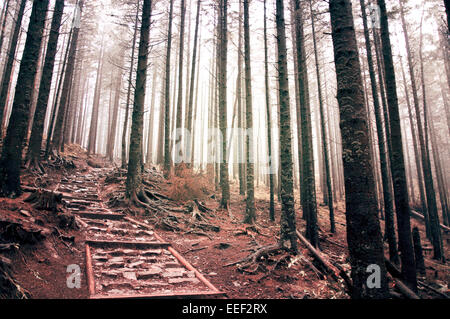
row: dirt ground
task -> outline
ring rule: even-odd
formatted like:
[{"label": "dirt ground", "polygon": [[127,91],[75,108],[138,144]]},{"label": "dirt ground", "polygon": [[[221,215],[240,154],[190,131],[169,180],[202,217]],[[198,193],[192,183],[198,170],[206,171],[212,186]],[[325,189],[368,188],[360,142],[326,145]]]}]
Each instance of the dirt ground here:
[{"label": "dirt ground", "polygon": [[[257,220],[256,225],[251,227],[242,223],[245,210],[244,196],[239,195],[237,184],[232,184],[230,212],[218,209],[220,195],[210,196],[203,203],[214,212],[214,220],[210,219],[221,231],[191,232],[186,230],[172,231],[155,228],[156,232],[167,241],[171,242],[176,250],[220,290],[226,293],[229,298],[312,299],[349,299],[343,281],[337,282],[331,278],[325,278],[316,270],[320,268],[305,246],[299,243],[300,255],[296,258],[283,253],[269,256],[264,260],[244,270],[240,270],[238,265],[227,265],[238,261],[252,253],[256,248],[277,243],[278,239],[280,207],[276,205],[276,222],[271,222],[268,215],[269,207],[267,189],[258,189],[256,196]],[[46,298],[71,299],[88,298],[85,270],[83,233],[79,230],[67,230],[58,228],[58,222],[55,213],[37,210],[23,200],[30,194],[26,193],[17,199],[0,199],[0,221],[11,221],[48,229],[52,232],[37,243],[20,245],[19,249],[2,254],[12,261],[12,274],[17,284],[29,292],[32,298]],[[345,218],[343,203],[338,203],[335,214],[337,230],[336,234],[329,233],[328,211],[326,207],[318,206],[321,249],[325,255],[346,270],[350,269],[346,245]],[[427,270],[426,284],[447,293],[450,280],[450,266],[432,260],[425,238],[424,228],[421,222],[412,219],[412,223],[419,227],[424,245]],[[67,288],[67,267],[73,264],[80,265],[82,276],[81,287],[77,289]],[[86,162],[86,154],[75,148],[69,148],[66,155],[74,160],[76,166],[88,172],[89,166]],[[64,174],[70,174],[70,170],[50,172],[46,178],[46,187],[50,189],[55,186]],[[25,174],[22,183],[31,186],[36,183],[36,176]],[[112,192],[117,185],[102,185],[104,200]],[[427,290],[419,290],[422,298],[436,298],[437,294],[432,294]],[[305,224],[299,212],[297,219],[297,227],[303,233]],[[167,192],[169,186],[158,180],[161,193]],[[449,237],[447,233],[444,237],[447,257],[449,254]],[[146,216],[134,216],[135,218],[145,222]],[[180,201],[178,204],[181,208],[185,203]]]}]

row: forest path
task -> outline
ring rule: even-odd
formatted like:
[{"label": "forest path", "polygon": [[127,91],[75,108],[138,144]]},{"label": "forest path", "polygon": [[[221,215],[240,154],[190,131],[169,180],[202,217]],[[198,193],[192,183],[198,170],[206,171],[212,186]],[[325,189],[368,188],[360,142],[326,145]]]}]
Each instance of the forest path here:
[{"label": "forest path", "polygon": [[122,214],[115,213],[108,209],[100,196],[99,185],[110,169],[92,169],[87,173],[74,174],[61,180],[57,190],[63,193],[67,209],[80,218],[85,236],[85,248],[86,272],[90,298],[96,299],[133,298],[183,298],[220,297],[224,295],[206,279],[175,250],[157,234],[153,231],[152,227],[137,221]]}]

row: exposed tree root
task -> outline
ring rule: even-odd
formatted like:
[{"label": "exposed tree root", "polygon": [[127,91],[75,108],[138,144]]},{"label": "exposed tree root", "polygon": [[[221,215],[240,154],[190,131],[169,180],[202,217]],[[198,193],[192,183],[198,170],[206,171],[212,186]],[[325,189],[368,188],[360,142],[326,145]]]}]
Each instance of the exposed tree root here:
[{"label": "exposed tree root", "polygon": [[44,210],[56,212],[59,208],[58,205],[62,204],[63,194],[47,190],[39,189],[30,195],[25,201],[33,204],[33,207],[39,210]]},{"label": "exposed tree root", "polygon": [[45,169],[44,167],[38,158],[34,157],[30,157],[32,158],[28,158],[25,164],[25,168],[30,171],[35,172],[38,174],[42,175],[45,174]]},{"label": "exposed tree root", "polygon": [[266,246],[260,248],[255,252],[244,258],[235,262],[230,263],[223,266],[226,267],[231,266],[239,264],[239,269],[243,269],[247,268],[256,263],[259,259],[272,253],[278,252],[281,250],[286,250],[280,243],[272,245]]},{"label": "exposed tree root", "polygon": [[8,259],[0,256],[0,299],[27,299],[31,296],[29,292],[20,286],[13,278],[11,274],[11,261]]}]

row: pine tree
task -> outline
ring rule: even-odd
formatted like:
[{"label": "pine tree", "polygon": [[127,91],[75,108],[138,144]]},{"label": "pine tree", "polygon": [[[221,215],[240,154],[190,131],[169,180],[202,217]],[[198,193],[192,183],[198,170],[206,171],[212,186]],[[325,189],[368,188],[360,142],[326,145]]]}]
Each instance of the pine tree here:
[{"label": "pine tree", "polygon": [[60,34],[59,30],[61,25],[62,17],[64,10],[64,0],[56,0],[51,26],[50,34],[47,46],[45,61],[39,88],[38,100],[34,116],[28,151],[28,167],[39,167],[40,155],[44,126],[45,114],[48,104],[52,80],[59,35]]},{"label": "pine tree", "polygon": [[317,44],[315,28],[315,21],[314,17],[312,4],[312,0],[309,0],[311,15],[311,23],[314,49],[316,70],[318,93],[319,104],[321,133],[323,138],[322,141],[322,149],[324,158],[324,162],[326,179],[326,188],[327,194],[323,194],[327,199],[328,206],[329,210],[330,222],[330,232],[333,233],[335,232],[334,205],[333,195],[333,191],[331,183],[331,176],[329,160],[329,155],[327,141],[327,135],[325,123],[326,123],[325,118],[324,105],[322,93],[322,87],[320,73],[319,61]]},{"label": "pine tree", "polygon": [[4,114],[6,110],[7,99],[10,86],[11,78],[14,62],[16,56],[16,52],[21,25],[26,4],[27,0],[21,0],[20,4],[17,11],[16,18],[8,52],[7,59],[2,75],[1,83],[0,100],[0,138],[4,137],[3,136],[3,130]]},{"label": "pine tree", "polygon": [[[54,131],[52,140],[51,145],[54,151],[59,152],[61,149],[63,142],[63,135],[64,123],[69,102],[70,102],[69,98],[70,90],[72,83],[73,76],[75,64],[75,60],[77,49],[79,34],[80,27],[74,24],[73,25],[73,32],[68,53],[67,68],[64,75],[64,80],[61,93],[61,99],[56,119]],[[80,0],[78,3],[78,7],[81,12],[85,0]]]},{"label": "pine tree", "polygon": [[228,0],[220,0],[219,8],[218,31],[219,29],[218,54],[218,91],[218,96],[219,104],[218,102],[219,114],[218,113],[221,136],[222,136],[221,151],[222,156],[220,163],[220,184],[222,192],[221,202],[220,204],[222,208],[227,209],[229,204],[230,195],[228,170],[227,151],[227,65],[228,43],[227,18],[228,6]]},{"label": "pine tree", "polygon": [[410,217],[410,209],[408,201],[408,194],[406,182],[406,174],[404,164],[403,150],[398,101],[396,86],[396,79],[393,61],[391,45],[389,35],[389,28],[385,0],[378,0],[378,4],[380,8],[380,17],[381,35],[387,98],[389,109],[389,119],[391,135],[392,152],[391,153],[391,171],[393,182],[394,194],[398,229],[399,247],[403,277],[411,289],[417,290],[417,283],[411,232]]},{"label": "pine tree", "polygon": [[129,72],[128,85],[126,102],[125,119],[124,125],[122,133],[121,152],[122,168],[126,168],[127,162],[127,153],[126,155],[127,147],[127,139],[129,115],[130,103],[132,87],[132,81],[134,69],[135,59],[135,49],[136,45],[138,28],[140,2],[139,0],[135,2],[137,6],[136,11],[135,21],[131,53],[130,71]]},{"label": "pine tree", "polygon": [[165,97],[164,114],[165,112],[164,121],[164,127],[165,125],[164,134],[164,170],[167,177],[170,173],[171,160],[170,153],[170,89],[170,66],[171,56],[172,34],[173,10],[173,0],[170,0],[168,35],[167,38],[167,49],[165,67],[165,86],[164,91]]},{"label": "pine tree", "polygon": [[[343,148],[343,158],[346,196],[347,239],[353,280],[352,299],[371,298],[381,299],[388,297],[388,289],[381,231],[377,214],[377,207],[374,196],[375,192],[373,169],[373,165],[369,150],[368,115],[365,108],[363,88],[360,65],[351,4],[350,0],[330,0],[329,5],[331,19],[333,44],[337,79],[337,97],[339,105]],[[377,265],[380,272],[380,288],[367,288],[368,270],[369,265]]]},{"label": "pine tree", "polygon": [[132,117],[131,135],[130,142],[129,159],[126,186],[126,196],[132,204],[138,204],[142,202],[138,197],[146,198],[142,184],[142,154],[143,128],[144,106],[146,91],[146,85],[148,61],[149,49],[149,44],[150,24],[152,7],[151,0],[144,0],[143,3],[139,46],[138,61],[134,99],[134,103]]},{"label": "pine tree", "polygon": [[274,191],[274,179],[273,164],[272,139],[272,131],[271,116],[270,107],[271,109],[270,100],[269,70],[268,65],[268,46],[267,23],[267,0],[264,0],[264,52],[265,86],[266,115],[267,119],[267,136],[269,164],[270,171],[269,174],[270,203],[269,212],[269,216],[271,221],[275,221],[275,214]]},{"label": "pine tree", "polygon": [[34,0],[33,6],[28,27],[27,36],[19,72],[11,115],[4,143],[0,160],[0,195],[10,197],[19,196],[22,192],[20,182],[20,176],[22,157],[22,147],[23,141],[26,137],[30,113],[32,92],[35,79],[45,24],[45,21],[49,3],[47,0]]},{"label": "pine tree", "polygon": [[382,182],[386,229],[384,234],[387,238],[389,247],[389,256],[391,261],[397,264],[399,261],[395,231],[394,218],[394,212],[389,181],[390,177],[388,169],[388,160],[381,114],[378,90],[373,62],[371,45],[368,26],[366,9],[364,0],[360,0],[360,4],[362,13],[366,50],[371,86],[376,122],[378,138],[378,143],[380,158],[380,162]]},{"label": "pine tree", "polygon": [[311,123],[311,114],[308,83],[308,74],[304,39],[303,20],[303,9],[299,0],[293,0],[293,4],[295,24],[295,34],[297,65],[297,77],[300,101],[301,137],[301,162],[302,171],[303,175],[301,179],[301,188],[304,195],[302,199],[302,208],[307,221],[306,232],[306,237],[315,248],[319,246],[317,219],[317,211],[315,181],[315,176],[313,158],[312,128]]},{"label": "pine tree", "polygon": [[254,166],[253,143],[253,119],[252,86],[251,82],[252,80],[250,50],[250,38],[249,15],[249,0],[243,0],[244,16],[244,51],[245,73],[245,86],[246,118],[246,127],[247,131],[246,138],[246,154],[247,176],[247,183],[246,212],[244,222],[251,224],[256,220],[254,190]]},{"label": "pine tree", "polygon": [[297,254],[297,243],[296,224],[294,204],[293,177],[292,146],[289,89],[287,60],[286,36],[284,7],[283,0],[276,0],[276,19],[277,41],[278,71],[279,95],[279,112],[280,142],[279,140],[281,175],[280,173],[281,213],[280,241],[283,245],[286,241],[290,242],[290,247],[293,252]]}]

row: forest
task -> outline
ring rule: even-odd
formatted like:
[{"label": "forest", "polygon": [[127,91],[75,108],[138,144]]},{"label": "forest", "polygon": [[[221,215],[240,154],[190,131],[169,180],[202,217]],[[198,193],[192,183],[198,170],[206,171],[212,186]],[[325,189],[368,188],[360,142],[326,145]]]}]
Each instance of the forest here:
[{"label": "forest", "polygon": [[450,253],[450,0],[182,0],[0,0],[0,299],[449,299],[450,267],[446,259]]}]

